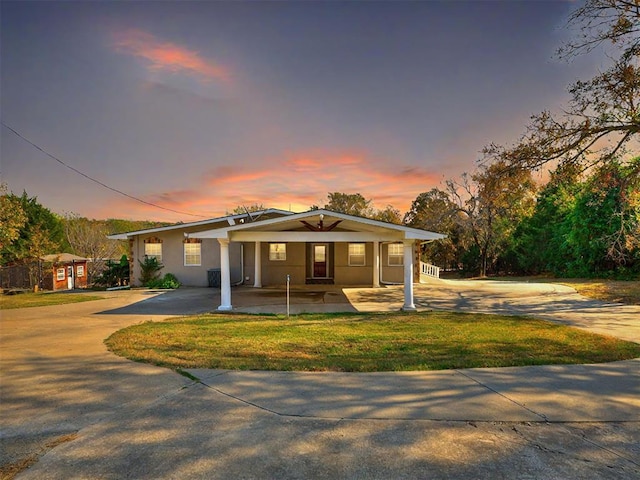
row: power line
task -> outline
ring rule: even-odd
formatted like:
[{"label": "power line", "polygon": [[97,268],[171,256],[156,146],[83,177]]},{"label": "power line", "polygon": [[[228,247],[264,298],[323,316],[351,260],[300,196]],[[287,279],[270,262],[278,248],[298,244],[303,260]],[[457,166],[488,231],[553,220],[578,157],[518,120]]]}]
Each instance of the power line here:
[{"label": "power line", "polygon": [[111,187],[100,181],[88,175],[69,165],[60,159],[45,150],[22,135],[3,121],[0,121],[2,125],[24,141],[32,146],[47,156],[51,158],[65,167],[93,182],[107,189],[136,201],[150,206],[175,213],[197,217],[208,218],[207,216],[176,210],[158,205],[133,196],[115,188]]}]

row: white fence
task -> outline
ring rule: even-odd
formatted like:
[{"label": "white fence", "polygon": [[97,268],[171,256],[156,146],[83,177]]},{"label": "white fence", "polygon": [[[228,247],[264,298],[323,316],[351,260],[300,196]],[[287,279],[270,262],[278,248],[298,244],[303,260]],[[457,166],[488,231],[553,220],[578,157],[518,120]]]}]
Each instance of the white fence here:
[{"label": "white fence", "polygon": [[440,268],[434,265],[428,263],[420,262],[421,274],[429,276],[435,278],[439,278],[440,274]]}]

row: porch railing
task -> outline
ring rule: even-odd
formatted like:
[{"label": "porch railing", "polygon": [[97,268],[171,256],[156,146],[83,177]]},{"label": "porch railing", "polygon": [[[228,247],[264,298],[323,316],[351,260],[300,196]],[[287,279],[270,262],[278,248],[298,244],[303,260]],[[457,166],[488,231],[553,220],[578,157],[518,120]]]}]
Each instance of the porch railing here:
[{"label": "porch railing", "polygon": [[435,278],[439,278],[440,274],[440,268],[437,266],[428,263],[422,262],[420,262],[421,274],[431,277]]}]

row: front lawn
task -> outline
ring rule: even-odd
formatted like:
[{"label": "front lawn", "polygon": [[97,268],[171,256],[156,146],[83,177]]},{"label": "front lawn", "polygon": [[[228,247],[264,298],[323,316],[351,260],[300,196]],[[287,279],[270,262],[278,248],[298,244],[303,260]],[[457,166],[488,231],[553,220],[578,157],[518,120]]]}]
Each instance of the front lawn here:
[{"label": "front lawn", "polygon": [[599,363],[640,357],[640,344],[594,334],[574,328],[523,317],[467,314],[448,312],[426,312],[420,313],[347,314],[308,314],[286,317],[256,315],[210,314],[135,325],[116,332],[105,341],[110,350],[129,359],[175,368],[251,369],[265,370],[342,371],[399,371],[557,364]]},{"label": "front lawn", "polygon": [[13,309],[42,306],[48,306],[97,300],[103,298],[96,295],[92,295],[84,293],[71,293],[29,292],[27,293],[14,294],[12,295],[0,294],[0,309]]}]

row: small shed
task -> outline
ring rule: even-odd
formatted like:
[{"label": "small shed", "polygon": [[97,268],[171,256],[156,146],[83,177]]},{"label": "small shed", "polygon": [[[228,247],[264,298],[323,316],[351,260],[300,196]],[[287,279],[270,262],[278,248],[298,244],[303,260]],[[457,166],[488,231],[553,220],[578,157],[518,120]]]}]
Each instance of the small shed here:
[{"label": "small shed", "polygon": [[47,290],[68,290],[87,287],[87,263],[90,259],[67,253],[54,254],[46,255],[40,258],[46,263],[43,267],[43,288]]}]

